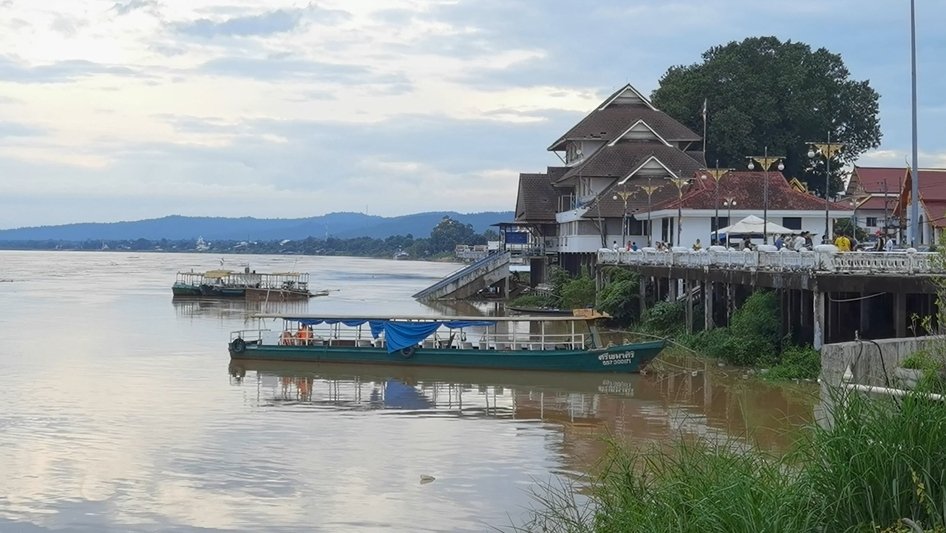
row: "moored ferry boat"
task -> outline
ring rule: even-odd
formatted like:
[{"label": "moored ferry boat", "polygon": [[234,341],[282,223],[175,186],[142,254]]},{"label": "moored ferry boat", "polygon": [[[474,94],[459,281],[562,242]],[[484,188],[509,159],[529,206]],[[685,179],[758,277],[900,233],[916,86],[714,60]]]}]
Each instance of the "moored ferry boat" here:
[{"label": "moored ferry boat", "polygon": [[[448,317],[409,316],[257,315],[259,327],[232,332],[228,348],[232,360],[287,361],[368,364],[581,372],[637,373],[657,356],[664,346],[664,340],[605,345],[595,324],[603,316],[591,314],[586,316]],[[280,327],[274,330],[267,327],[267,322],[276,322]]]},{"label": "moored ferry boat", "polygon": [[174,283],[172,286],[172,294],[175,296],[201,296],[201,286],[204,280],[204,272],[178,272]]},{"label": "moored ferry boat", "polygon": [[327,290],[314,293],[309,290],[309,274],[294,272],[270,273],[259,273],[246,267],[243,271],[237,271],[222,269],[210,270],[202,273],[188,272],[179,272],[172,288],[173,295],[177,297],[240,298],[267,301],[281,301],[306,299],[318,295],[327,295]]}]

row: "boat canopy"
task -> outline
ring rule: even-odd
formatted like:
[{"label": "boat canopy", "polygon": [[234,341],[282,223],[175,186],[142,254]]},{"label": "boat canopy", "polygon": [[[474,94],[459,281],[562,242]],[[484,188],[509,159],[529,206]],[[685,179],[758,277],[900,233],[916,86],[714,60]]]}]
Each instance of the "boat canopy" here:
[{"label": "boat canopy", "polygon": [[372,336],[377,339],[383,331],[385,338],[386,346],[389,353],[418,344],[438,330],[442,326],[451,329],[459,329],[469,327],[489,327],[497,325],[495,321],[472,320],[429,320],[419,321],[385,320],[362,318],[344,318],[292,317],[281,317],[286,320],[298,322],[303,325],[334,324],[342,324],[349,327],[357,327],[368,323]]}]

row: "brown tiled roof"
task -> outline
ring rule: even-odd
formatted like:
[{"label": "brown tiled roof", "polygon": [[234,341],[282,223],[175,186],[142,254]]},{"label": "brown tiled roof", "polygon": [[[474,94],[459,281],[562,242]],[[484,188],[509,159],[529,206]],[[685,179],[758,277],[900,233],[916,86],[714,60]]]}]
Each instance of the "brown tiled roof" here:
[{"label": "brown tiled roof", "polygon": [[[638,186],[648,184],[648,179],[630,180],[624,185],[611,190],[606,194],[600,195],[596,201],[583,217],[592,219],[600,217],[605,218],[623,217],[625,205],[619,195],[616,199],[615,191],[633,191],[634,195],[628,197],[626,214],[630,216],[639,213],[646,213],[648,209],[648,197]],[[653,192],[650,205],[655,206],[672,198],[676,198],[678,194],[674,185],[667,179],[651,179],[650,184],[661,187]]]},{"label": "brown tiled roof", "polygon": [[904,167],[860,167],[855,164],[849,184],[848,189],[848,194],[861,193],[894,193],[900,192],[901,182],[905,181],[905,176],[908,170]]},{"label": "brown tiled roof", "polygon": [[603,109],[597,108],[553,143],[547,150],[555,151],[564,150],[564,143],[568,140],[601,140],[610,141],[618,137],[638,121],[642,120],[663,138],[669,142],[682,141],[700,141],[701,137],[685,126],[662,111],[652,109],[644,105],[622,104],[612,104]]},{"label": "brown tiled roof", "polygon": [[556,202],[557,194],[551,183],[551,177],[560,173],[566,169],[562,167],[550,167],[548,173],[521,173],[519,177],[519,184],[515,215],[516,222],[550,223],[555,221]]},{"label": "brown tiled roof", "polygon": [[679,149],[656,142],[645,142],[623,141],[611,146],[603,147],[593,154],[583,163],[569,169],[559,181],[579,175],[589,177],[607,177],[624,178],[632,171],[645,162],[652,156],[656,157],[668,170],[678,174],[689,175],[704,166],[701,161],[695,159]]},{"label": "brown tiled roof", "polygon": [[[724,197],[734,197],[739,210],[763,210],[765,206],[764,173],[760,171],[733,171],[726,174],[719,182],[719,203],[721,208]],[[793,189],[780,171],[768,172],[768,210],[822,210],[826,207],[824,199]],[[701,180],[697,177],[685,188],[682,199],[674,198],[653,206],[652,210],[677,209],[678,205],[684,209],[714,209],[716,205],[716,182],[711,178]],[[852,210],[852,206],[846,203],[830,202],[828,207],[832,210]]]}]

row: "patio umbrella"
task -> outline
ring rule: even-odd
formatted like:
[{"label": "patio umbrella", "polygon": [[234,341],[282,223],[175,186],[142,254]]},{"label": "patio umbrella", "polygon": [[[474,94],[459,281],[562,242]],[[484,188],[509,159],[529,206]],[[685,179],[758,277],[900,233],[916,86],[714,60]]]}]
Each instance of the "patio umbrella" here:
[{"label": "patio umbrella", "polygon": [[765,233],[770,235],[775,234],[799,234],[800,230],[793,230],[771,222],[766,223],[760,218],[754,215],[750,215],[734,224],[718,230],[718,234],[735,235],[743,235],[750,234],[763,235],[763,227],[765,227]]}]

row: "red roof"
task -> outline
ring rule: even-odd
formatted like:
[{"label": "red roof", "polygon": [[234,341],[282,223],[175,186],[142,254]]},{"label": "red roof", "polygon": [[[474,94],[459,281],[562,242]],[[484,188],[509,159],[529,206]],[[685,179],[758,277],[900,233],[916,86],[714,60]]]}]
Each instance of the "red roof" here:
[{"label": "red roof", "polygon": [[[753,209],[764,210],[765,204],[764,172],[759,171],[731,171],[723,176],[719,182],[719,205],[722,206],[724,198],[734,198],[738,209]],[[777,171],[768,173],[768,210],[797,210],[802,211],[823,210],[825,206],[825,199],[793,189],[782,173]],[[682,208],[683,209],[713,209],[717,206],[716,181],[710,177],[702,179],[696,176],[684,190],[683,199],[673,199],[653,206],[653,211]],[[845,203],[829,202],[830,210],[852,210],[852,206]]]},{"label": "red roof", "polygon": [[[919,199],[930,221],[937,227],[946,227],[946,169],[918,169],[918,181]],[[899,205],[896,213],[899,214],[899,206],[903,206],[909,207],[912,187],[912,175],[907,172]]]},{"label": "red roof", "polygon": [[885,210],[893,212],[898,200],[898,196],[892,195],[884,196],[883,193],[869,196],[858,204],[858,210],[876,210],[881,211]]},{"label": "red roof", "polygon": [[855,165],[851,177],[848,187],[848,194],[864,193],[895,194],[899,192],[907,171],[907,167],[859,167]]}]

